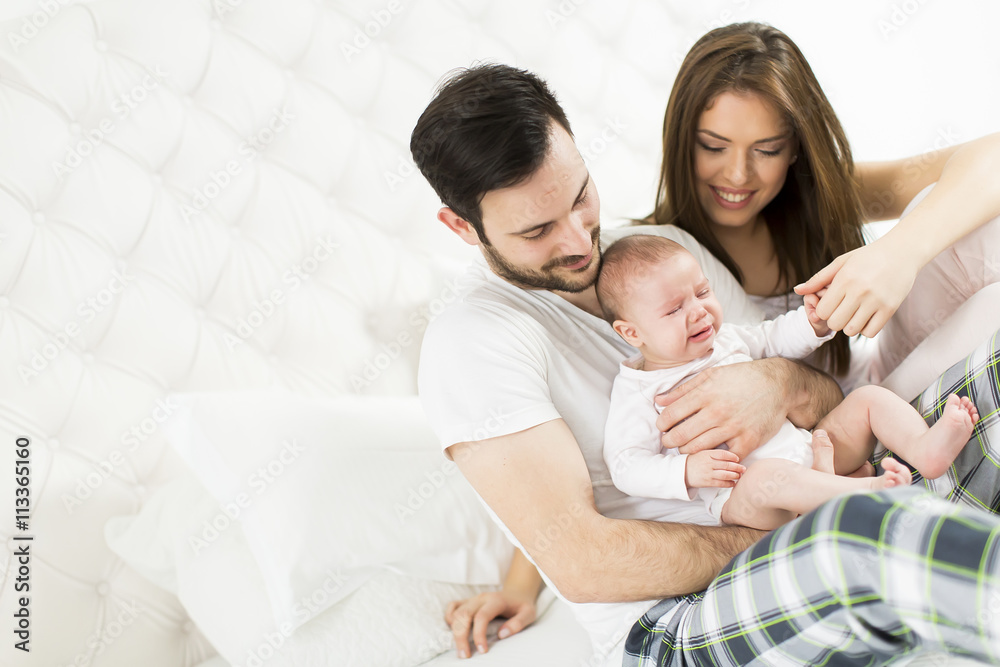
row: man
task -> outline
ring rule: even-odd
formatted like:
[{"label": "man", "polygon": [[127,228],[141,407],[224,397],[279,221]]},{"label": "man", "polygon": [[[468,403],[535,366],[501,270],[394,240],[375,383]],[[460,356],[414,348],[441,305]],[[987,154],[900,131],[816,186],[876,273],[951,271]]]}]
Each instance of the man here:
[{"label": "man", "polygon": [[[444,447],[514,541],[573,608],[606,664],[646,664],[699,659],[711,664],[743,664],[757,659],[799,664],[891,658],[918,645],[939,650],[957,646],[986,660],[1000,656],[1000,620],[983,626],[971,606],[998,595],[1000,519],[960,508],[913,490],[838,499],[775,532],[745,552],[763,535],[743,527],[714,527],[656,522],[659,501],[625,496],[613,486],[601,452],[612,380],[631,350],[601,318],[594,288],[602,241],[597,190],[574,143],[568,119],[544,83],[530,73],[498,64],[462,71],[443,85],[422,115],[410,140],[415,162],[445,204],[437,218],[466,242],[480,247],[485,263],[469,275],[461,299],[432,323],[424,336],[419,381],[424,408]],[[741,457],[776,433],[784,418],[810,429],[841,397],[832,379],[783,358],[715,368],[667,396],[657,426],[665,432],[663,443],[688,453],[725,443]],[[728,272],[689,236],[671,227],[637,227],[603,235],[605,243],[625,233],[659,233],[679,241],[695,254],[732,322],[760,319]],[[944,529],[949,535],[948,547],[931,537]],[[912,597],[916,589],[935,593],[934,599]]]}]

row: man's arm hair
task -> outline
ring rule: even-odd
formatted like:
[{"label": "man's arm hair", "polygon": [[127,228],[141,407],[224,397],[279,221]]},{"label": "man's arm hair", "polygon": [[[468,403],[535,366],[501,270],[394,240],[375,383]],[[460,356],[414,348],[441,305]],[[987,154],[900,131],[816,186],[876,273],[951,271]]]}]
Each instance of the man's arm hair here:
[{"label": "man's arm hair", "polygon": [[795,360],[787,360],[793,362],[778,366],[775,372],[784,373],[786,385],[789,389],[790,407],[787,418],[797,427],[811,430],[827,414],[843,400],[843,394],[837,382],[829,375],[810,366],[804,362]]},{"label": "man's arm hair", "polygon": [[[766,532],[740,526],[703,526],[695,524],[632,520],[604,519],[609,523],[607,548],[600,566],[614,571],[617,579],[611,598],[605,588],[607,581],[596,575],[584,580],[578,594],[583,602],[631,601],[679,596],[705,589],[732,558],[759,540]],[[651,550],[636,548],[650,544],[661,545]],[[653,572],[657,573],[656,583],[650,581]]]},{"label": "man's arm hair", "polygon": [[703,590],[732,557],[752,544],[764,533],[741,527],[717,527],[606,518],[597,512],[588,469],[574,436],[563,420],[553,420],[515,434],[485,440],[452,445],[449,450],[463,474],[564,596],[573,602],[617,602],[665,598]]}]

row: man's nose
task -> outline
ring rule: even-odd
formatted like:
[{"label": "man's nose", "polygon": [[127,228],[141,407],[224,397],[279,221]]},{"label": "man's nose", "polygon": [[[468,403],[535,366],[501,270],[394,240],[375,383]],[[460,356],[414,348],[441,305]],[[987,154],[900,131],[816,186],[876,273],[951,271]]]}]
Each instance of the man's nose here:
[{"label": "man's nose", "polygon": [[568,223],[564,227],[563,237],[560,239],[566,255],[573,255],[586,256],[592,250],[593,244],[591,230],[586,226],[582,215],[571,214]]}]

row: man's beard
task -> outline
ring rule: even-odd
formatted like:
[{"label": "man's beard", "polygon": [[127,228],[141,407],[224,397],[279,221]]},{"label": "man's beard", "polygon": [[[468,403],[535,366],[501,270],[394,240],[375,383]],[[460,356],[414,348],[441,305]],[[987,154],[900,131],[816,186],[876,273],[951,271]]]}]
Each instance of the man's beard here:
[{"label": "man's beard", "polygon": [[484,256],[491,269],[500,277],[516,286],[532,289],[542,289],[574,293],[580,293],[595,284],[597,274],[588,275],[599,261],[599,240],[600,228],[598,224],[591,233],[593,258],[585,268],[575,270],[576,276],[561,275],[554,273],[555,269],[580,262],[586,256],[567,256],[547,263],[539,270],[521,268],[512,264],[491,245],[481,244]]}]

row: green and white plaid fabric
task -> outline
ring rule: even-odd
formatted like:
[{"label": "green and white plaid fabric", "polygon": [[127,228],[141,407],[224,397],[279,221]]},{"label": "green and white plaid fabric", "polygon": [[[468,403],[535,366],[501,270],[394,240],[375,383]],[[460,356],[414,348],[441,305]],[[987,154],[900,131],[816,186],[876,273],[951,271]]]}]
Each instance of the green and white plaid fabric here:
[{"label": "green and white plaid fabric", "polygon": [[841,496],[773,532],[734,559],[704,592],[661,601],[635,623],[626,641],[624,666],[751,665],[878,665],[918,651],[949,652],[992,664],[1000,663],[1000,520],[998,516],[1000,417],[1000,336],[996,336],[953,367],[914,403],[933,422],[949,392],[972,397],[981,416],[971,440],[947,476],[918,485],[870,494]]},{"label": "green and white plaid fabric", "polygon": [[[968,444],[959,455],[946,475],[932,480],[923,479],[914,469],[914,483],[920,482],[927,488],[943,498],[1000,514],[1000,443],[995,442],[1000,435],[996,425],[1000,419],[1000,331],[965,359],[956,364],[911,403],[931,424],[939,417],[948,396],[953,393],[971,398],[980,413],[980,422]],[[879,447],[883,456],[887,454],[886,449]]]}]

